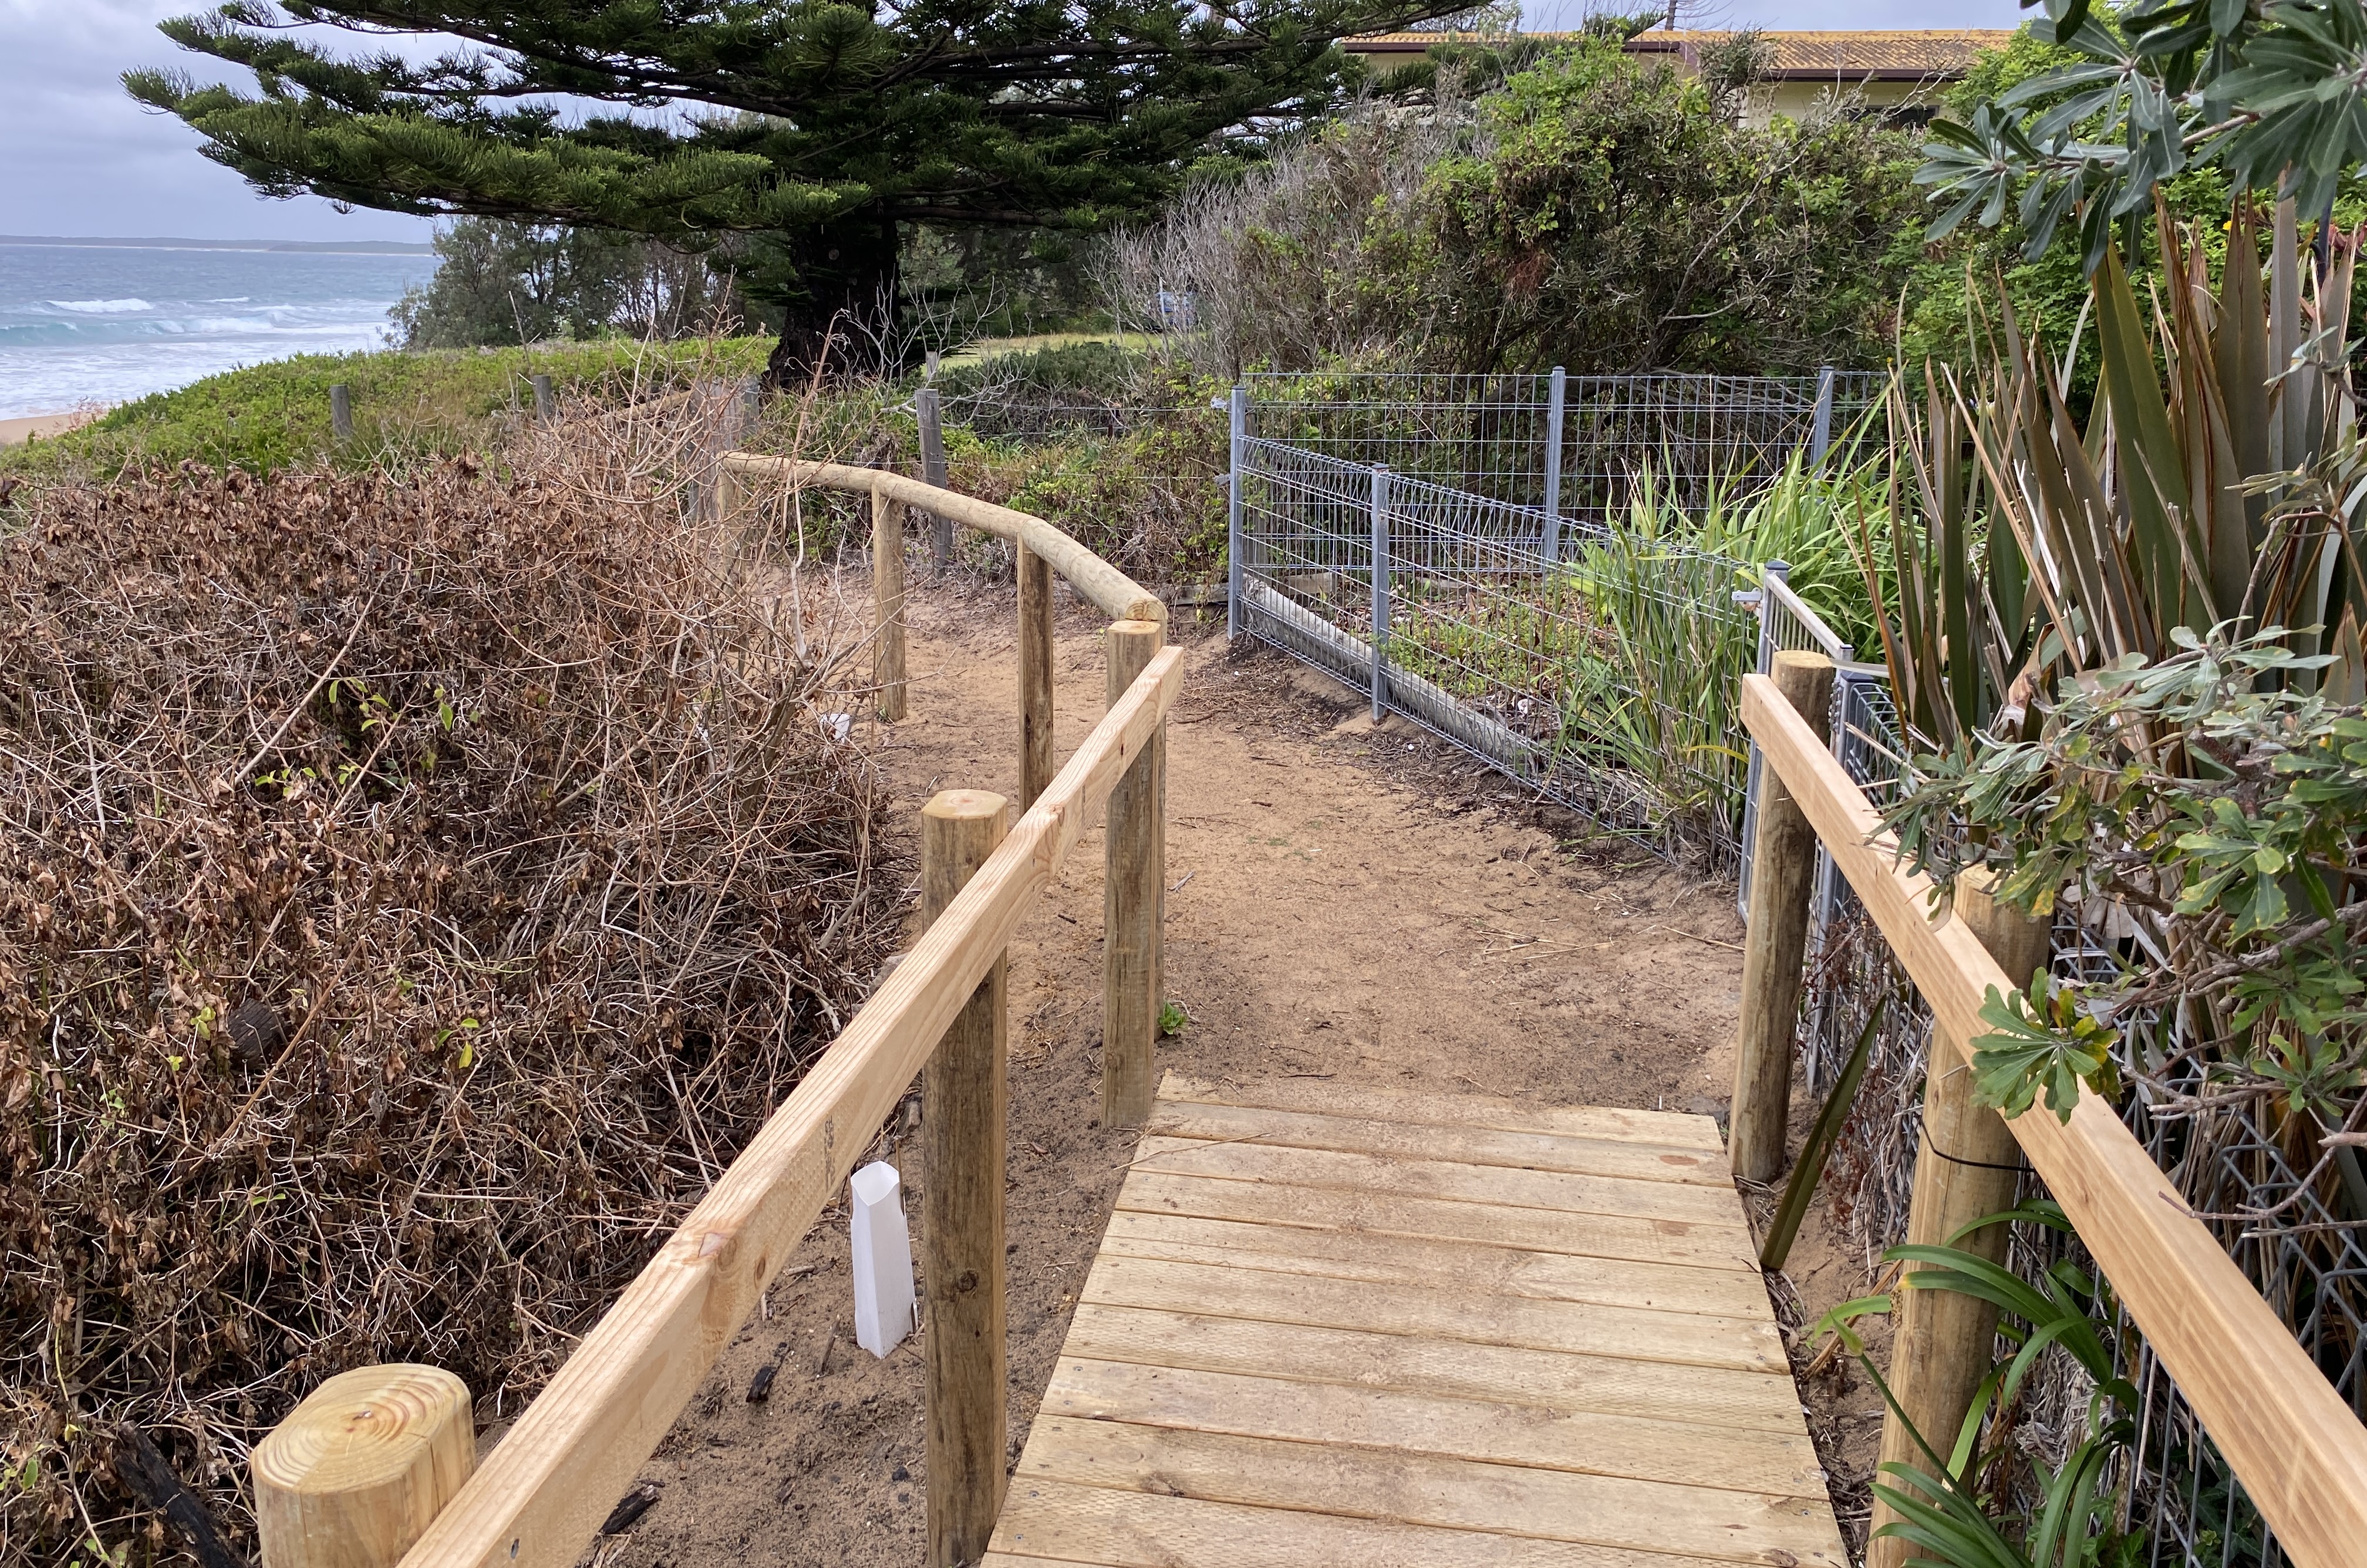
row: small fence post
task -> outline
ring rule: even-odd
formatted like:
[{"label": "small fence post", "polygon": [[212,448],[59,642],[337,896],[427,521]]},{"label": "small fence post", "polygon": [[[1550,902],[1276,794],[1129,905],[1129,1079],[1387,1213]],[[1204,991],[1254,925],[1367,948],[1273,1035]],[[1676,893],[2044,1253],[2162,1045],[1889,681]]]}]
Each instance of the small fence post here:
[{"label": "small fence post", "polygon": [[872,491],[873,566],[875,607],[875,683],[878,688],[878,712],[883,721],[892,722],[903,721],[907,711],[905,616],[905,579],[900,503],[890,500],[881,489]]},{"label": "small fence post", "polygon": [[548,374],[536,374],[529,377],[538,421],[547,424],[555,422],[559,416],[552,377]]},{"label": "small fence post", "polygon": [[[2002,1265],[2010,1238],[2008,1226],[1999,1223],[1955,1239],[1963,1227],[2014,1205],[2022,1159],[2017,1141],[1998,1111],[1976,1102],[1961,1041],[1932,1040],[1925,1084],[1921,1143],[1916,1161],[1907,1240],[1910,1244],[1951,1244]],[[1952,1291],[1914,1289],[1898,1290],[1888,1380],[1899,1409],[1942,1455],[1947,1453],[1994,1358],[1999,1310],[1994,1304]],[[1954,889],[1952,917],[1963,921],[2015,983],[2023,984],[2048,960],[2051,923],[1995,901],[1993,876],[1977,869],[1962,874]],[[1931,1467],[1895,1411],[1887,1411],[1884,1422],[1879,1462]],[[1887,1537],[1869,1542],[1868,1568],[1897,1568],[1914,1553],[1902,1540]],[[1878,1528],[1896,1515],[1877,1497],[1872,1525]]]},{"label": "small fence post", "polygon": [[1371,687],[1371,715],[1376,723],[1384,717],[1387,695],[1386,652],[1388,634],[1390,595],[1390,546],[1387,517],[1389,470],[1384,465],[1375,465],[1371,476],[1371,614],[1372,619]]},{"label": "small fence post", "polygon": [[1016,546],[1022,784],[1019,803],[1022,812],[1031,807],[1049,783],[1054,772],[1054,613],[1050,563],[1021,542]]},{"label": "small fence post", "polygon": [[1544,559],[1548,566],[1558,563],[1561,534],[1560,503],[1567,377],[1565,368],[1557,365],[1550,372],[1544,474],[1544,509],[1546,514],[1544,542]]},{"label": "small fence post", "polygon": [[[941,392],[932,387],[923,387],[915,397],[923,482],[934,487],[945,488],[948,472],[943,439]],[[939,572],[946,571],[953,559],[954,529],[951,518],[932,515],[931,544],[933,567]]]},{"label": "small fence post", "polygon": [[348,444],[353,440],[354,427],[349,387],[345,383],[334,383],[328,388],[334,440],[340,446]]},{"label": "small fence post", "polygon": [[[1001,956],[942,1039],[923,1068],[922,1271],[925,1289],[926,1528],[929,1568],[962,1568],[983,1557],[1002,1500],[1006,1460],[1005,1144],[1008,1118],[1006,963]],[[1008,803],[996,793],[957,790],[938,793],[923,811],[923,920],[934,924],[1002,841],[1010,824]]]},{"label": "small fence post", "polygon": [[1810,463],[1812,468],[1820,467],[1829,445],[1835,387],[1835,369],[1828,365],[1819,370],[1810,446]]},{"label": "small fence post", "polygon": [[1228,585],[1228,642],[1239,636],[1243,580],[1243,455],[1247,427],[1248,394],[1246,387],[1238,383],[1231,389],[1229,401],[1229,432]]},{"label": "small fence post", "polygon": [[[1111,792],[1106,815],[1104,898],[1104,1012],[1102,1117],[1104,1125],[1135,1125],[1147,1119],[1152,1104],[1154,1049],[1162,996],[1164,725]],[[1107,628],[1107,697],[1114,707],[1164,644],[1165,626],[1155,621],[1119,621]]]},{"label": "small fence post", "polygon": [[[1817,835],[1778,776],[1762,769],[1752,865],[1734,1092],[1729,1122],[1729,1155],[1736,1176],[1754,1182],[1770,1181],[1784,1160],[1793,1053],[1818,846]],[[1826,733],[1834,666],[1823,654],[1782,650],[1773,655],[1772,676],[1779,690],[1821,740]]]},{"label": "small fence post", "polygon": [[255,1447],[250,1460],[261,1568],[393,1568],[473,1472],[477,1454],[470,1398],[462,1380],[437,1368],[393,1363],[351,1369],[324,1381]]}]

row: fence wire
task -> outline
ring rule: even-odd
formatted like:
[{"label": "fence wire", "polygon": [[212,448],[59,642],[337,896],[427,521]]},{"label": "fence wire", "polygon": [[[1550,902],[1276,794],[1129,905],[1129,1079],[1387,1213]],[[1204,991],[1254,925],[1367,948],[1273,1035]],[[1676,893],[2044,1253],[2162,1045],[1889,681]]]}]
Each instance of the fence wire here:
[{"label": "fence wire", "polygon": [[1395,710],[1600,825],[1671,856],[1691,846],[1730,870],[1742,792],[1744,752],[1734,737],[1734,697],[1757,642],[1757,621],[1732,596],[1757,575],[1748,564],[1673,543],[1589,528],[1557,562],[1539,553],[1543,513],[1426,480],[1263,438],[1240,443],[1241,630],[1369,689],[1376,710]]},{"label": "fence wire", "polygon": [[[2130,1022],[2119,1041],[2120,1070],[2132,1086],[2120,1111],[2124,1120],[2354,1412],[2367,1422],[2367,1176],[2355,1158],[2339,1159],[2330,1178],[2306,1187],[2292,1158],[2297,1131],[2266,1099],[2175,1115],[2164,1108],[2201,1087],[2201,1066],[2189,1062],[2164,1085],[2159,1064],[2180,1057],[2157,1017]],[[1826,1179],[1829,1202],[1873,1258],[1906,1238],[1932,1020],[1843,881],[1824,914],[1798,1034],[1803,1070],[1816,1093],[1829,1092],[1876,997],[1890,995],[1892,1006]],[[2096,1318],[2140,1397],[2136,1439],[2113,1477],[2119,1531],[2139,1537],[2146,1568],[2283,1568],[2289,1561],[2175,1382],[2124,1312],[2107,1298]],[[2022,1506],[2034,1508],[2048,1471],[2084,1430],[2090,1384],[2069,1357],[2052,1352],[2022,1398],[2009,1442],[2017,1460],[2001,1483]],[[1845,683],[1837,698],[1837,756],[1877,804],[1897,798],[1908,749],[1883,680]],[[2052,968],[2059,979],[2099,982],[2138,957],[2128,939],[2092,930],[2069,908],[2056,919]],[[2086,1251],[2049,1228],[2016,1225],[2008,1266],[2032,1282],[2060,1260],[2100,1277]],[[2286,1209],[2266,1223],[2214,1217],[2276,1210]],[[2034,1175],[2023,1177],[2024,1198],[2047,1196]]]},{"label": "fence wire", "polygon": [[1472,374],[1347,372],[1273,373],[1248,376],[1250,437],[1363,465],[1378,464],[1485,498],[1560,517],[1583,531],[1624,519],[1637,471],[1648,467],[1683,506],[1699,506],[1712,483],[1730,486],[1778,472],[1795,449],[1818,452],[1878,399],[1884,381],[1879,373],[1827,371],[1806,376]]}]

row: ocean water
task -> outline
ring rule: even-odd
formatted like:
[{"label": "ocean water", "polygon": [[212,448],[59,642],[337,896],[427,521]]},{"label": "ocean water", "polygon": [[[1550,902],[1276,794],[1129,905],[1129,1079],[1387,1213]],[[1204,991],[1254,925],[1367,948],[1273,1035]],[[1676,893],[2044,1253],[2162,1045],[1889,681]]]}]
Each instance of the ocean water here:
[{"label": "ocean water", "polygon": [[437,259],[432,256],[0,244],[0,417],[69,410],[89,403],[110,404],[182,385],[218,371],[303,353],[343,353],[385,346],[389,311],[408,287],[432,277]]}]

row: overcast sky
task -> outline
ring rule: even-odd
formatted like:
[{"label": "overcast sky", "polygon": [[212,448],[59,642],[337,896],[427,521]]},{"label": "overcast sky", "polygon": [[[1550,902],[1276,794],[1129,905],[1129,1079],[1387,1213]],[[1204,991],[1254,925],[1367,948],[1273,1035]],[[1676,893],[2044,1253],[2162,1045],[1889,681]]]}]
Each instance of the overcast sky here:
[{"label": "overcast sky", "polygon": [[[321,240],[426,238],[426,221],[365,210],[342,214],[316,197],[277,201],[260,197],[234,174],[198,155],[195,134],[175,119],[151,113],[127,98],[117,78],[123,70],[147,64],[198,70],[206,62],[179,51],[153,29],[157,18],[203,8],[190,0],[0,0],[0,232],[26,234]],[[1695,24],[1806,28],[2011,27],[2022,17],[2013,0],[1710,0]],[[1552,27],[1584,10],[1583,0],[1532,0],[1531,27]]]}]

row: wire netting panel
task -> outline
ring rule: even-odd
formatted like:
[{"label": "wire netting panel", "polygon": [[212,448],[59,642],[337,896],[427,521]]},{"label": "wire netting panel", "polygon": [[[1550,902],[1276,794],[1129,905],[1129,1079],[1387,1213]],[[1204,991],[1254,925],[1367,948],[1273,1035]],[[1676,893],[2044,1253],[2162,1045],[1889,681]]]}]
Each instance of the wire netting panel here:
[{"label": "wire netting panel", "polygon": [[1698,505],[1712,483],[1733,485],[1778,472],[1794,452],[1815,443],[1820,422],[1829,437],[1842,433],[1878,397],[1882,377],[1870,371],[1780,377],[1668,374],[1565,378],[1557,421],[1549,374],[1304,372],[1250,375],[1249,436],[1366,466],[1377,464],[1507,505],[1546,510],[1551,492],[1565,522],[1599,528],[1624,518],[1636,472],[1648,466],[1687,505]]},{"label": "wire netting panel", "polygon": [[[1693,845],[1730,869],[1742,791],[1744,750],[1734,737],[1738,681],[1756,655],[1757,619],[1732,597],[1756,569],[1678,544],[1602,530],[1573,538],[1552,562],[1541,552],[1543,514],[1417,477],[1384,472],[1376,536],[1374,468],[1277,441],[1248,439],[1241,451],[1243,630],[1369,687],[1378,631],[1378,700],[1610,830],[1670,852]],[[1386,591],[1375,617],[1376,538],[1381,543]]]}]

